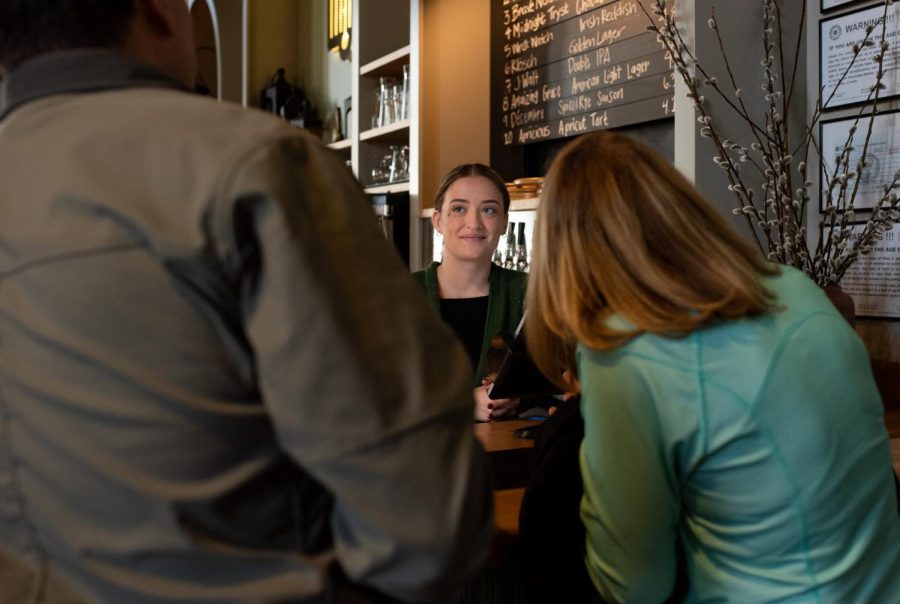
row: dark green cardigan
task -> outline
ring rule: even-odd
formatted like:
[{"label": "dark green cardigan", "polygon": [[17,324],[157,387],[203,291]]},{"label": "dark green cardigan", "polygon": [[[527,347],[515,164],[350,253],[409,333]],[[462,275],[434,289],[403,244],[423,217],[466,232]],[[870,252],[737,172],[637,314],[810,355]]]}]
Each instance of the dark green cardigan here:
[{"label": "dark green cardigan", "polygon": [[[513,334],[521,319],[524,311],[524,301],[527,284],[527,274],[503,268],[492,263],[489,279],[489,300],[484,332],[482,350],[474,376],[474,386],[478,386],[486,373],[486,353],[494,336],[502,330]],[[434,308],[440,312],[440,297],[436,270],[440,263],[434,262],[423,270],[413,273],[413,277],[423,290]]]}]

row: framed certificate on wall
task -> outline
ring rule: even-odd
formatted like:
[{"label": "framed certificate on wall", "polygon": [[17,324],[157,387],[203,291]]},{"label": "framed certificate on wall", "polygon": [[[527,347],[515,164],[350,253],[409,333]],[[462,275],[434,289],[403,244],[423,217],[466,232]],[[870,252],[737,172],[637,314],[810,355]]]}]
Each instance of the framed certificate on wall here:
[{"label": "framed certificate on wall", "polygon": [[861,0],[821,0],[821,11],[827,11],[841,6],[860,1]]},{"label": "framed certificate on wall", "polygon": [[[856,308],[856,315],[861,316],[900,319],[900,225],[895,224],[891,230],[886,231],[880,239],[872,244],[870,253],[857,259],[844,275],[840,283],[842,289],[853,298]],[[854,225],[861,231],[864,225]]]},{"label": "framed certificate on wall", "polygon": [[[857,188],[854,204],[854,211],[872,210],[884,194],[884,185],[891,183],[895,174],[900,168],[900,110],[876,114],[865,159],[866,164]],[[868,129],[871,116],[863,116],[857,123],[855,117],[828,120],[820,122],[820,141],[822,156],[819,211],[823,212],[826,205],[831,181],[845,171],[855,172],[860,160]],[[846,166],[842,168],[835,164],[846,144],[851,149]],[[832,188],[831,198],[836,202],[837,188]],[[856,184],[849,178],[847,189]],[[855,123],[856,128],[851,137],[851,129]]]},{"label": "framed certificate on wall", "polygon": [[[898,29],[900,25],[900,3],[891,4],[887,9],[886,25],[882,26],[882,18],[885,14],[885,6],[880,3],[874,6],[863,8],[820,21],[820,85],[823,107],[827,109],[864,102],[871,97],[876,78],[878,65],[874,59],[878,50],[884,26],[884,38],[890,46],[883,59],[882,88],[878,99],[887,99],[900,94],[900,55],[898,51]],[[854,60],[854,48],[861,47],[861,50]],[[867,39],[875,44],[862,46]]]}]

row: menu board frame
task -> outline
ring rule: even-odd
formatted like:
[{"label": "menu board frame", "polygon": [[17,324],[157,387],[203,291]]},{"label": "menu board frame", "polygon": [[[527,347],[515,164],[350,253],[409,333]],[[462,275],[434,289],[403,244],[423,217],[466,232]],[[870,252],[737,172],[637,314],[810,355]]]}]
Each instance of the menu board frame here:
[{"label": "menu board frame", "polygon": [[[653,32],[647,31],[647,18],[640,6],[650,11],[649,0],[595,0],[591,2],[572,0],[492,0],[491,47],[491,135],[503,149],[521,148],[530,144],[567,138],[592,131],[652,122],[673,117],[675,92],[673,65]],[[520,15],[536,18],[518,31],[511,29]],[[530,45],[525,40],[538,42]]]},{"label": "menu board frame", "polygon": [[[854,212],[871,212],[882,195],[882,185],[889,181],[879,175],[885,172],[891,175],[900,168],[900,109],[880,111],[874,116],[875,123],[867,152],[867,166],[854,202]],[[819,125],[819,141],[823,154],[820,170],[819,187],[819,214],[824,213],[824,194],[827,189],[825,170],[826,166],[826,159],[841,151],[839,147],[830,143],[839,143],[842,147],[857,116],[846,116],[822,121]],[[860,147],[864,140],[870,115],[860,117],[851,143],[859,141]],[[856,162],[851,160],[849,164],[852,170]]]},{"label": "menu board frame", "polygon": [[[868,89],[864,88],[855,93],[847,90],[859,81],[874,84],[877,68],[876,63],[869,58],[874,54],[874,47],[869,50],[864,49],[857,58],[853,68],[861,70],[860,74],[854,77],[850,74],[837,86],[838,81],[845,70],[839,59],[841,55],[851,56],[853,44],[862,42],[865,36],[865,20],[860,20],[860,15],[869,11],[878,16],[883,9],[883,4],[879,3],[874,5],[863,6],[851,11],[820,20],[819,25],[819,89],[822,95],[823,110],[865,103],[868,97]],[[879,100],[886,100],[900,96],[900,59],[892,67],[885,62],[882,83],[885,87],[879,95]],[[900,35],[900,19],[889,20],[885,30],[885,38],[892,39]],[[900,4],[894,4],[895,15],[900,16]],[[876,42],[881,38],[874,36],[869,39]],[[832,64],[836,66],[826,74]],[[834,96],[827,102],[835,89]]]}]

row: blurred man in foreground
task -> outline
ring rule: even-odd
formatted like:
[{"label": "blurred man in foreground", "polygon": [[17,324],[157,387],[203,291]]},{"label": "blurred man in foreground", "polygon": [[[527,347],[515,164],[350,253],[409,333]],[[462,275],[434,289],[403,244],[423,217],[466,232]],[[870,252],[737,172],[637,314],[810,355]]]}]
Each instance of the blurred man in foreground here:
[{"label": "blurred man in foreground", "polygon": [[471,433],[471,397],[466,356],[426,303],[378,229],[358,185],[337,158],[274,117],[190,94],[195,72],[191,19],[184,0],[3,0],[0,11],[0,291],[0,601],[105,602],[203,601],[230,602],[342,601],[343,579],[403,601],[436,601],[448,596],[481,565],[492,534],[490,487],[484,455]]}]

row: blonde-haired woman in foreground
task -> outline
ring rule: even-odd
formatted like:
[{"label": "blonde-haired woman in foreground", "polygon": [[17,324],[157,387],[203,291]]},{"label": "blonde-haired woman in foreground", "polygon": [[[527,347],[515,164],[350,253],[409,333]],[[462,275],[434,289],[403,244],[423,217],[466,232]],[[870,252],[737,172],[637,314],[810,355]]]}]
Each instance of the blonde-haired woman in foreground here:
[{"label": "blonde-haired woman in foreground", "polygon": [[[585,435],[580,458],[585,494],[580,508],[587,533],[586,563],[594,585],[606,601],[660,602],[672,594],[679,557],[687,569],[688,601],[733,601],[900,602],[900,521],[883,410],[863,344],[817,286],[797,269],[767,263],[757,250],[745,242],[668,162],[650,149],[623,136],[604,132],[582,136],[564,149],[554,161],[545,181],[536,229],[534,259],[527,298],[526,336],[533,358],[548,377],[573,369],[580,379]],[[564,346],[578,344],[573,367]]]}]

